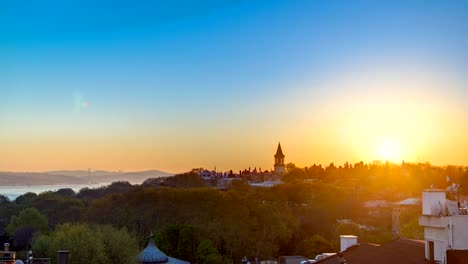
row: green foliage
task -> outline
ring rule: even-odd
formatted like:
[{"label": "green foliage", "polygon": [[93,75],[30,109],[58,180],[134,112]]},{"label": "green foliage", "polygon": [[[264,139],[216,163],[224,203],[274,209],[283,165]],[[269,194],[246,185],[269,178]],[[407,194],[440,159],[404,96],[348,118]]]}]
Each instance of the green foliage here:
[{"label": "green foliage", "polygon": [[96,228],[96,232],[100,234],[101,239],[104,246],[104,253],[107,257],[108,263],[132,263],[135,261],[135,257],[138,253],[138,244],[136,240],[128,231],[125,227],[121,229],[116,229],[108,225]]},{"label": "green foliage", "polygon": [[29,205],[37,198],[37,194],[30,192],[24,194],[19,196],[15,199],[15,203],[25,205]]},{"label": "green foliage", "polygon": [[[154,236],[154,240],[155,244],[161,251],[165,252],[169,252],[170,249],[168,241],[166,238],[166,235],[161,232],[157,232]],[[147,242],[145,238],[145,243]]]},{"label": "green foliage", "polygon": [[227,264],[231,263],[229,259],[217,253],[213,253],[213,254],[208,255],[204,261],[203,260],[202,264]]},{"label": "green foliage", "polygon": [[407,223],[402,225],[400,231],[400,235],[403,237],[411,239],[420,239],[418,240],[424,239],[424,228],[418,224],[418,219],[416,218],[411,220],[411,221]]},{"label": "green foliage", "polygon": [[339,235],[359,235],[361,230],[360,229],[358,225],[354,223],[339,223],[341,224],[337,224],[335,230],[336,237],[339,237]]},{"label": "green foliage", "polygon": [[33,208],[26,208],[20,212],[18,216],[12,216],[10,222],[6,228],[7,232],[12,236],[17,229],[24,227],[28,227],[33,228],[41,232],[48,232],[48,221],[46,217],[40,213],[37,209]]},{"label": "green foliage", "polygon": [[4,195],[0,195],[0,204],[9,204],[11,202],[8,197]]},{"label": "green foliage", "polygon": [[249,185],[247,181],[241,179],[237,179],[232,181],[231,182],[228,188],[232,190],[239,191],[243,192],[251,190],[251,186]]},{"label": "green foliage", "polygon": [[287,163],[285,167],[286,173],[288,173],[292,171],[292,170],[299,169],[294,163]]},{"label": "green foliage", "polygon": [[286,166],[286,172],[284,176],[282,177],[282,181],[287,183],[297,181],[302,181],[308,177],[307,173],[302,169],[295,166],[296,165],[292,163],[288,163]]},{"label": "green foliage", "polygon": [[126,229],[117,230],[109,226],[100,227],[93,229],[84,224],[66,224],[57,226],[56,230],[49,236],[41,235],[34,241],[33,248],[34,252],[43,256],[51,257],[53,264],[57,261],[56,251],[61,250],[70,250],[70,264],[81,264],[94,263],[98,264],[117,263],[134,263],[138,250],[137,241],[130,235]]},{"label": "green foliage", "polygon": [[176,188],[199,188],[208,187],[207,183],[195,172],[187,172],[189,173],[178,174],[173,176],[167,177],[163,177],[147,179],[142,185],[145,186],[164,186]]},{"label": "green foliage", "polygon": [[170,224],[161,232],[156,233],[154,239],[155,243],[160,250],[164,252],[168,255],[191,262],[195,262],[195,250],[197,242],[195,237],[194,228],[188,225],[184,225]]},{"label": "green foliage", "polygon": [[405,210],[401,210],[400,219],[400,236],[405,238],[414,239],[424,239],[424,229],[423,227],[419,225],[418,218],[420,214],[421,210],[420,206],[415,208],[406,208]]},{"label": "green foliage", "polygon": [[300,246],[301,251],[296,253],[306,256],[310,258],[314,258],[317,254],[320,254],[330,252],[334,252],[335,250],[332,245],[332,243],[321,236],[319,235],[314,235],[313,237],[305,239],[301,245]]},{"label": "green foliage", "polygon": [[[70,225],[71,224],[57,225],[57,227],[53,235],[53,241],[52,245],[54,253],[58,250],[69,250],[71,255],[70,264],[78,264],[93,263],[100,264],[109,263],[105,255],[104,246],[102,242],[102,237],[100,233],[94,231],[86,225],[82,224]],[[55,260],[51,261],[55,263]]]},{"label": "green foliage", "polygon": [[53,245],[54,241],[52,237],[48,235],[40,235],[36,237],[35,237],[33,241],[32,248],[35,256],[38,257],[43,258],[47,258],[55,256],[57,254]]},{"label": "green foliage", "polygon": [[177,250],[177,258],[181,258],[180,259],[193,261],[195,257],[195,236],[194,232],[193,227],[185,225],[179,229],[178,237]]},{"label": "green foliage", "polygon": [[43,214],[47,216],[49,224],[53,229],[57,224],[66,223],[74,223],[79,221],[82,217],[84,213],[84,209],[85,205],[83,201],[80,200],[73,197],[69,197],[60,195],[50,192],[40,193],[37,198],[32,201],[30,205],[40,210]]},{"label": "green foliage", "polygon": [[20,210],[17,205],[11,202],[7,203],[4,203],[0,204],[0,236],[8,236],[6,229],[6,228],[10,221],[13,216],[14,215],[18,214]]},{"label": "green foliage", "polygon": [[211,261],[216,257],[214,256],[219,256],[219,253],[217,249],[214,245],[211,240],[205,240],[201,241],[198,247],[196,255],[197,261],[197,263],[205,263],[209,256],[211,256],[210,261]]},{"label": "green foliage", "polygon": [[379,229],[375,230],[362,232],[360,233],[359,238],[361,241],[365,241],[370,243],[383,244],[391,241],[393,238],[391,231],[392,230]]}]

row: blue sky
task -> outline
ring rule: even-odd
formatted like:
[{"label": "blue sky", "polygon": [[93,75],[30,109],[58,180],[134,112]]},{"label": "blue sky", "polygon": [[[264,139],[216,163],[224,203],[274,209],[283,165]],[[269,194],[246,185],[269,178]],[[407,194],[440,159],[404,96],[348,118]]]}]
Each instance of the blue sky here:
[{"label": "blue sky", "polygon": [[[277,141],[289,143],[290,155],[300,163],[327,162],[334,156],[317,154],[314,149],[334,148],[329,146],[318,146],[321,138],[312,131],[320,130],[325,109],[340,108],[354,92],[349,80],[371,78],[383,73],[399,79],[414,73],[432,78],[435,72],[456,83],[447,87],[419,88],[418,93],[432,93],[453,108],[453,112],[467,122],[467,109],[462,99],[467,97],[466,78],[468,55],[468,5],[466,1],[141,1],[54,1],[26,2],[4,0],[0,5],[0,95],[3,99],[0,105],[0,135],[9,148],[2,154],[12,157],[26,156],[25,162],[14,166],[6,162],[0,164],[0,169],[61,169],[69,166],[37,158],[45,151],[41,143],[59,137],[72,153],[75,146],[73,142],[86,142],[103,155],[115,149],[152,157],[146,163],[130,162],[120,169],[161,168],[176,171],[198,166],[210,166],[216,163],[226,168],[247,166],[255,162],[268,166]],[[363,87],[365,93],[387,94],[395,90],[404,93],[408,88],[376,87]],[[335,157],[338,161],[363,158],[346,152]],[[38,145],[36,150],[23,150],[19,142],[31,141],[31,146]],[[197,148],[203,148],[207,154],[193,160]],[[332,110],[325,113],[332,119],[341,112]],[[90,166],[114,168],[110,162]],[[78,151],[72,160],[83,159],[83,151]],[[307,134],[299,131],[309,131],[309,139],[297,140]],[[175,148],[181,151],[165,156],[158,152],[173,153]],[[220,159],[218,152],[230,154]],[[70,166],[86,166],[72,161]],[[174,161],[180,156],[188,162]],[[361,99],[356,102],[366,104],[368,99]],[[124,153],[114,160],[126,159]],[[465,162],[455,158],[452,162]]]}]

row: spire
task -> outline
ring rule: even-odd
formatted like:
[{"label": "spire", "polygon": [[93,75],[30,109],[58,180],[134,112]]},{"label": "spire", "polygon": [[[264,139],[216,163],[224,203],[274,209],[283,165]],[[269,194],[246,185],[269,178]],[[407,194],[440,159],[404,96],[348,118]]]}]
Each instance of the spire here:
[{"label": "spire", "polygon": [[277,158],[284,158],[285,156],[282,151],[282,149],[280,143],[278,145],[277,151],[274,157]]}]

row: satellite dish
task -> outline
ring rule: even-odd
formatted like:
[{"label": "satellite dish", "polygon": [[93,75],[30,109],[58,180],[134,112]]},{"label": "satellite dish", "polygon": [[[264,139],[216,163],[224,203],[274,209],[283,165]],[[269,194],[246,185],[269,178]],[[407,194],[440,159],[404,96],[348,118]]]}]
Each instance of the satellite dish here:
[{"label": "satellite dish", "polygon": [[25,263],[21,260],[15,260],[14,264],[23,264]]}]

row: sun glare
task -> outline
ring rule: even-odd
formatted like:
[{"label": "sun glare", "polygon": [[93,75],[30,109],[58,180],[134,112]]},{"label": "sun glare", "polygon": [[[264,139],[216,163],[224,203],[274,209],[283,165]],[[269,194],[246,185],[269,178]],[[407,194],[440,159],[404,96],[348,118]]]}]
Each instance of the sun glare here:
[{"label": "sun glare", "polygon": [[401,153],[401,147],[399,142],[393,139],[386,139],[381,141],[378,148],[378,152],[379,158],[383,161],[387,161],[398,162],[402,160]]}]

